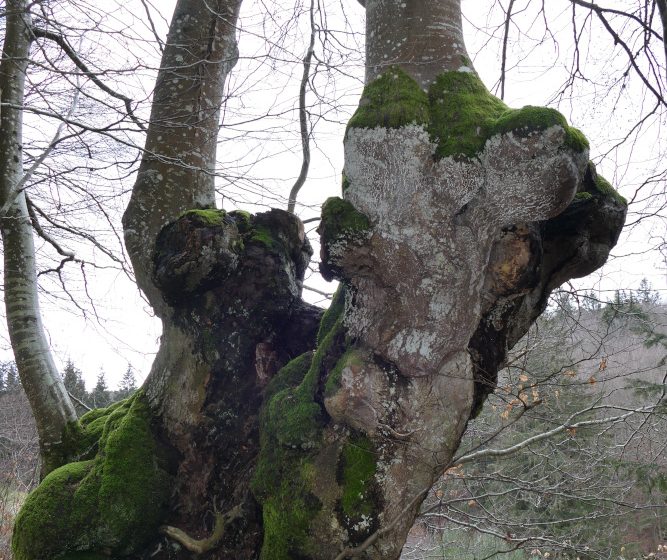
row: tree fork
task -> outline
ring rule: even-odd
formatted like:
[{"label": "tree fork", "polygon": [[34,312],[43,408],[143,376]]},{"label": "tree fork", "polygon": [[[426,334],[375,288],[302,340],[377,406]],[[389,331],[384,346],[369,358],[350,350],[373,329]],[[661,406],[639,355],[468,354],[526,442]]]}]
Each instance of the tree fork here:
[{"label": "tree fork", "polygon": [[[397,559],[424,494],[453,458],[467,423],[492,387],[506,353],[543,309],[549,293],[558,283],[599,267],[618,238],[626,205],[588,163],[588,141],[555,110],[528,107],[514,111],[489,94],[475,73],[463,47],[459,2],[368,0],[367,86],[345,136],[345,189],[342,198],[329,199],[322,208],[322,274],[342,283],[326,315],[301,301],[302,279],[311,252],[300,221],[291,214],[276,210],[255,215],[213,209],[214,112],[188,105],[191,90],[204,99],[219,93],[235,43],[233,19],[239,2],[217,2],[215,12],[200,13],[198,2],[179,1],[158,83],[144,161],[124,221],[127,243],[141,286],[163,321],[164,332],[158,355],[142,393],[151,415],[144,419],[144,400],[134,401],[135,417],[127,409],[107,411],[98,445],[109,451],[139,417],[150,429],[160,476],[171,475],[175,491],[166,513],[156,512],[142,534],[152,535],[128,551],[115,541],[73,540],[50,556],[23,551],[18,560],[46,559],[81,551],[173,557],[168,539],[158,536],[160,525],[178,526],[195,540],[201,530],[212,531],[208,511],[242,510],[206,558],[330,559],[351,554],[373,559]],[[90,464],[84,461],[60,469],[47,487],[65,503],[91,477],[79,478]],[[43,492],[28,499],[27,511],[49,511]],[[42,533],[55,521],[43,515],[34,522]],[[99,454],[92,461],[112,469],[111,455]],[[205,122],[205,130],[195,144],[193,124]],[[84,437],[97,425],[91,418],[82,421]],[[81,530],[97,533],[94,516]],[[21,543],[30,528],[16,527]],[[179,55],[196,58],[181,68]],[[186,77],[170,75],[173,62]],[[193,87],[173,87],[170,77]],[[210,64],[196,64],[197,57],[209,57]],[[187,21],[212,23],[189,27]],[[182,40],[191,47],[179,52]]]}]

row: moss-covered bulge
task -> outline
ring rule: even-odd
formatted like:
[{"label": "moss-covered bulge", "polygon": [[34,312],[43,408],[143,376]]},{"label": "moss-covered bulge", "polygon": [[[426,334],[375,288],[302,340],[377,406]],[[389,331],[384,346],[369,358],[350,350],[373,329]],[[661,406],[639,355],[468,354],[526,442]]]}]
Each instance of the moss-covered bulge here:
[{"label": "moss-covered bulge", "polygon": [[580,131],[568,125],[564,116],[554,109],[528,106],[521,109],[510,109],[501,100],[490,94],[475,72],[450,71],[440,74],[425,93],[415,80],[398,67],[392,67],[367,86],[364,90],[359,107],[349,123],[348,128],[372,128],[376,127],[397,128],[413,123],[423,125],[437,146],[435,156],[439,158],[450,156],[460,156],[473,157],[482,150],[487,140],[497,134],[511,132],[521,137],[557,125],[562,127],[566,134],[565,145],[580,152],[588,149],[589,143]]},{"label": "moss-covered bulge", "polygon": [[68,429],[67,438],[81,460],[64,465],[50,473],[28,497],[16,519],[12,542],[14,560],[71,560],[106,556],[123,557],[142,548],[155,534],[165,512],[171,488],[166,459],[156,442],[151,425],[151,415],[144,394],[138,393],[129,399],[106,409],[92,411]]}]

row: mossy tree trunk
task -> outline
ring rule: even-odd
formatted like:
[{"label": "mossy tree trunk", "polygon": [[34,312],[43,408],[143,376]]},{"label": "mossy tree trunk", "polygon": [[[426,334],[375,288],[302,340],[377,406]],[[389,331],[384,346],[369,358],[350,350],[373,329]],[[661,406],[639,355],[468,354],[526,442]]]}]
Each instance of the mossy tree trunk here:
[{"label": "mossy tree trunk", "polygon": [[[234,62],[238,0],[178,1],[158,81],[144,159],[124,221],[126,240],[140,286],[164,323],[160,350],[140,396],[131,404],[82,421],[71,437],[83,463],[79,469],[58,471],[26,505],[25,526],[16,525],[17,559],[44,558],[44,548],[31,548],[32,536],[56,522],[35,512],[57,510],[52,501],[90,495],[98,487],[120,488],[109,474],[119,472],[115,453],[132,423],[151,427],[150,444],[159,460],[149,465],[144,453],[129,456],[128,486],[155,489],[168,473],[174,489],[164,513],[150,516],[152,528],[139,519],[145,540],[128,549],[119,538],[84,524],[86,538],[72,539],[49,557],[80,551],[157,558],[189,558],[197,550],[204,558],[323,559],[358,557],[378,559],[397,558],[427,490],[450,463],[467,423],[491,389],[507,352],[544,308],[550,291],[564,281],[590,272],[603,263],[622,226],[626,206],[588,164],[588,141],[556,111],[531,107],[513,111],[488,93],[474,71],[463,44],[459,1],[367,0],[367,83],[360,106],[346,132],[344,194],[324,204],[321,227],[323,274],[342,283],[326,315],[301,300],[302,279],[311,251],[299,219],[279,210],[253,215],[214,209],[215,143],[222,85]],[[99,496],[96,515],[78,516],[99,524],[108,508]],[[155,476],[138,478],[136,465],[143,463]],[[97,455],[90,459],[91,440],[97,433]],[[157,518],[170,527],[159,531]]]}]

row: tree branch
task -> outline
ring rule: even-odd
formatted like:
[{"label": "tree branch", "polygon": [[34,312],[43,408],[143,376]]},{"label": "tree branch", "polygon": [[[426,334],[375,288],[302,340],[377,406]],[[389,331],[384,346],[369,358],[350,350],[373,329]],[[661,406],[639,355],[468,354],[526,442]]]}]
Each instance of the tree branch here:
[{"label": "tree branch", "polygon": [[58,44],[77,67],[102,90],[111,96],[124,102],[125,107],[128,115],[142,131],[146,131],[146,127],[136,116],[131,106],[132,100],[126,96],[115,91],[102,82],[87,66],[79,57],[72,47],[68,44],[66,39],[60,35],[37,27],[32,27],[31,30],[35,37],[46,38]]},{"label": "tree branch", "polygon": [[471,453],[466,454],[452,461],[453,464],[460,465],[486,458],[493,457],[508,457],[533,444],[547,439],[565,431],[596,425],[616,423],[623,421],[636,414],[643,414],[650,413],[656,408],[652,405],[631,410],[624,414],[605,418],[576,422],[572,423],[572,420],[583,413],[593,409],[588,409],[574,413],[562,424],[552,429],[530,437],[514,445],[501,449],[486,449]]},{"label": "tree branch", "polygon": [[300,131],[301,135],[303,158],[300,173],[289,194],[288,206],[287,211],[294,213],[297,195],[305,182],[307,177],[311,158],[309,142],[310,132],[308,128],[308,116],[306,108],[306,92],[309,79],[311,63],[313,55],[316,32],[316,28],[314,20],[314,0],[311,0],[310,11],[310,22],[311,26],[310,43],[306,55],[303,60],[303,73],[300,87],[299,102]]}]

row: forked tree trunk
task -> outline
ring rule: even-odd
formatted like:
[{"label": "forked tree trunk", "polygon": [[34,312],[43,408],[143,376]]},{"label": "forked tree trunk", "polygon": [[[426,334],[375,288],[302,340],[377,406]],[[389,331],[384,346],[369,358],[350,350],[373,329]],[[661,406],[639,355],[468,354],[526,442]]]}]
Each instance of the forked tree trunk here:
[{"label": "forked tree trunk", "polygon": [[[543,310],[550,290],[569,278],[586,274],[603,263],[622,226],[626,206],[588,164],[588,142],[555,111],[531,107],[512,111],[488,93],[475,73],[463,46],[459,1],[367,0],[368,69],[365,93],[346,133],[344,196],[324,203],[321,228],[323,274],[342,283],[326,316],[301,300],[301,282],[311,252],[299,220],[278,209],[257,215],[213,210],[212,175],[220,88],[233,59],[237,2],[178,2],[158,83],[144,161],[124,222],[127,242],[140,285],[164,322],[161,347],[143,392],[131,402],[107,414],[97,456],[75,467],[68,465],[31,497],[17,525],[14,542],[18,560],[89,550],[164,558],[254,558],[273,559],[397,558],[427,490],[450,464],[467,423],[492,388],[507,351]],[[98,495],[93,512],[61,548],[36,547],[29,537],[53,526],[43,513],[54,494],[76,511],[91,506],[78,496]],[[129,425],[147,426],[151,452],[120,452],[115,442],[128,438]],[[114,533],[98,520],[117,507],[122,496],[124,525]],[[83,439],[94,436],[96,418],[82,420]],[[126,527],[128,519],[144,528],[141,540]],[[116,461],[123,454],[134,467],[123,471]],[[148,502],[160,514],[143,520]],[[165,494],[163,477],[171,477],[173,492]]]}]

